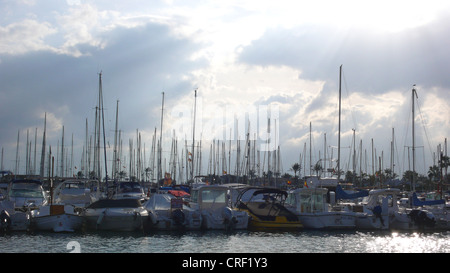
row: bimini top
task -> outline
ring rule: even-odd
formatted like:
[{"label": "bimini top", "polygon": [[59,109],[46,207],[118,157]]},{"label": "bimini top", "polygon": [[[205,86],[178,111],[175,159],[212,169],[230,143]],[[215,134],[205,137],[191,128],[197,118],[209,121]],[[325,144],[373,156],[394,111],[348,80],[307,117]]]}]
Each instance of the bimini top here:
[{"label": "bimini top", "polygon": [[366,190],[359,190],[358,192],[352,193],[348,193],[344,191],[340,185],[337,185],[336,190],[336,199],[357,199],[355,198],[365,197],[369,195],[369,192]]},{"label": "bimini top", "polygon": [[141,202],[137,199],[101,199],[89,205],[87,208],[93,209],[104,208],[137,208],[142,207],[142,206]]},{"label": "bimini top", "polygon": [[440,205],[445,204],[445,200],[443,199],[437,200],[433,200],[423,201],[419,200],[415,192],[413,194],[413,199],[412,199],[414,207],[415,206],[427,206]]},{"label": "bimini top", "polygon": [[265,198],[266,195],[275,196],[280,196],[286,198],[288,194],[285,190],[277,189],[278,188],[264,187],[247,187],[241,191],[237,199],[238,201],[243,202],[247,202],[253,199],[253,197],[260,195],[261,198]]}]

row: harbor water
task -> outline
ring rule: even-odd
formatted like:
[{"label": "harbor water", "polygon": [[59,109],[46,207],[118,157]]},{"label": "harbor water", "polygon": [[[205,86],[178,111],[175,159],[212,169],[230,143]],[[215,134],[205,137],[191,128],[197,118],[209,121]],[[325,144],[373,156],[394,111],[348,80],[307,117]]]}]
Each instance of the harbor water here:
[{"label": "harbor water", "polygon": [[326,231],[306,230],[295,232],[274,232],[236,231],[229,233],[216,231],[157,232],[149,234],[143,234],[139,232],[102,232],[68,233],[37,232],[33,234],[22,233],[18,232],[0,236],[0,253],[69,253],[73,252],[84,253],[450,253],[450,231],[424,233],[418,232],[362,231]]}]

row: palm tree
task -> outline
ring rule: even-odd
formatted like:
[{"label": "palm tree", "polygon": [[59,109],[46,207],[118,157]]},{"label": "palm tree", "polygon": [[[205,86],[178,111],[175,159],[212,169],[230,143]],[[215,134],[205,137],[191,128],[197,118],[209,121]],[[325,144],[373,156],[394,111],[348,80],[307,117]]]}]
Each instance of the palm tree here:
[{"label": "palm tree", "polygon": [[434,165],[432,166],[430,166],[428,172],[428,177],[430,180],[431,181],[435,180],[435,181],[439,180],[440,176],[440,171],[438,166]]},{"label": "palm tree", "polygon": [[301,168],[301,165],[297,163],[296,163],[292,165],[291,170],[294,171],[294,177],[297,178],[297,172],[300,172]]},{"label": "palm tree", "polygon": [[318,161],[314,166],[314,168],[313,168],[316,173],[317,177],[318,175],[318,173],[323,169],[320,163]]}]

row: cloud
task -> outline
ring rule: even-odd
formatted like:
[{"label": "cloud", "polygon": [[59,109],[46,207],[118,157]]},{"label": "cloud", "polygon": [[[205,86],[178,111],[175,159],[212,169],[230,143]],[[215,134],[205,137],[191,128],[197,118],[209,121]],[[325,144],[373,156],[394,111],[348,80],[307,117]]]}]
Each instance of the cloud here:
[{"label": "cloud", "polygon": [[418,83],[428,86],[442,85],[450,87],[450,80],[442,74],[450,68],[450,55],[446,49],[446,45],[449,41],[447,36],[450,26],[450,21],[445,14],[429,24],[393,33],[360,28],[356,26],[349,28],[340,28],[331,26],[311,25],[302,26],[292,29],[277,28],[268,30],[261,38],[254,41],[248,46],[243,49],[239,57],[239,62],[256,65],[285,65],[302,70],[301,78],[313,80],[337,80],[338,67],[343,64],[347,79],[351,83],[354,90],[363,90],[367,92],[378,92],[387,88],[397,88]]},{"label": "cloud", "polygon": [[[85,119],[89,121],[89,135],[93,132],[94,120],[98,94],[98,73],[102,71],[105,119],[107,134],[112,138],[115,121],[116,100],[119,100],[119,123],[120,129],[133,135],[137,129],[152,131],[155,126],[159,125],[160,115],[161,92],[166,92],[170,97],[192,91],[191,72],[205,65],[200,58],[194,61],[190,57],[199,49],[199,45],[188,39],[181,39],[172,35],[170,29],[164,25],[148,23],[134,28],[119,27],[102,33],[100,38],[106,43],[103,49],[89,43],[74,44],[73,47],[82,52],[82,56],[76,57],[72,55],[58,54],[51,50],[30,51],[17,55],[1,55],[0,80],[3,84],[0,89],[1,105],[1,114],[0,121],[6,128],[17,129],[4,132],[0,135],[2,143],[9,143],[5,149],[11,152],[15,151],[15,142],[17,131],[26,128],[39,128],[41,137],[44,123],[43,116],[47,111],[47,128],[56,128],[54,134],[48,133],[49,141],[55,145],[61,134],[57,129],[64,125],[67,137],[73,132],[77,145],[83,145],[85,133]],[[123,134],[124,139],[127,140],[128,135]]]},{"label": "cloud", "polygon": [[56,51],[56,49],[46,44],[45,39],[50,36],[56,33],[56,29],[47,22],[40,22],[28,19],[23,21],[10,24],[4,27],[0,27],[0,54],[12,54],[10,55],[22,54],[31,51],[36,51],[45,50]]}]

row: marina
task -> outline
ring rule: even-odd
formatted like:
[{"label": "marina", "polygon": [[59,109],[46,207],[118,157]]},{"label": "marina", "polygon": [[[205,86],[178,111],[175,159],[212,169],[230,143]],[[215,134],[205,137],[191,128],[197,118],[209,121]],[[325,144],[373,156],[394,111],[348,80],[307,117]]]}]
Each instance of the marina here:
[{"label": "marina", "polygon": [[[405,181],[401,188],[391,187],[389,178],[374,180],[369,188],[361,181],[355,181],[355,168],[350,176],[342,178],[340,128],[341,87],[339,85],[339,110],[338,155],[334,165],[325,171],[318,162],[313,168],[317,175],[280,177],[280,146],[259,152],[268,156],[267,175],[258,176],[255,167],[260,165],[255,156],[257,146],[249,140],[250,122],[247,128],[246,151],[240,155],[240,141],[236,142],[235,175],[229,175],[226,170],[226,146],[218,142],[211,142],[208,175],[202,176],[200,142],[196,142],[194,132],[192,147],[185,142],[184,153],[178,158],[176,139],[173,139],[168,166],[162,163],[162,139],[156,144],[156,128],[153,140],[150,165],[141,162],[145,156],[138,131],[136,150],[130,142],[129,175],[121,170],[121,150],[117,124],[118,102],[117,106],[111,178],[108,171],[108,156],[104,125],[102,76],[100,72],[98,105],[96,109],[95,144],[83,147],[82,158],[90,158],[93,151],[93,161],[81,160],[84,170],[67,177],[60,177],[69,171],[64,160],[64,126],[57,166],[51,148],[46,153],[46,119],[44,123],[40,175],[30,173],[31,161],[30,145],[27,138],[27,169],[25,175],[16,175],[8,171],[2,173],[2,193],[0,203],[0,228],[5,243],[1,250],[5,252],[64,252],[60,249],[61,239],[68,240],[67,247],[74,243],[76,251],[97,252],[267,252],[334,252],[448,252],[448,237],[450,229],[450,206],[447,186],[449,158],[439,149],[439,175],[434,187],[426,192],[416,190],[415,162],[413,149],[412,181]],[[58,242],[59,246],[31,247],[24,242],[29,238]],[[7,243],[15,240],[20,245],[27,245],[27,249],[9,247]],[[194,115],[192,128],[195,133],[197,90],[195,90]],[[174,238],[193,242],[180,245],[171,243]],[[161,114],[161,132],[163,126],[164,92]],[[413,115],[416,90],[414,86],[412,91]],[[416,241],[425,240],[434,246],[424,245]],[[413,148],[414,144],[414,123],[413,119]],[[407,247],[412,242],[416,247]],[[228,168],[232,167],[228,158]],[[328,170],[333,174],[328,177]]]}]

